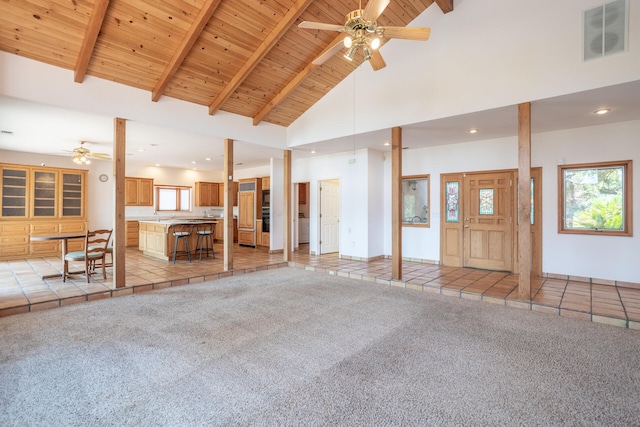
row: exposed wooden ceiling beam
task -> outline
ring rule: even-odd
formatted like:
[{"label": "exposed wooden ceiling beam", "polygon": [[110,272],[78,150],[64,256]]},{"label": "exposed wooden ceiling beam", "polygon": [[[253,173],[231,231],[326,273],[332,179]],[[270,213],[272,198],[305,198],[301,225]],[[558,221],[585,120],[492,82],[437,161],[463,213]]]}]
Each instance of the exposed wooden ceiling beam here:
[{"label": "exposed wooden ceiling beam", "polygon": [[[280,92],[265,105],[257,115],[253,117],[253,125],[255,126],[259,124],[269,112],[281,102],[288,97],[290,93],[294,91],[316,67],[320,66],[313,63],[314,62],[309,62],[302,71],[295,76]],[[339,35],[327,45],[327,46],[318,56],[322,56],[325,52],[333,48],[336,44],[341,42],[348,35],[344,33]]]},{"label": "exposed wooden ceiling beam", "polygon": [[89,21],[76,63],[74,69],[74,81],[78,83],[82,83],[86,74],[87,68],[93,52],[106,12],[110,0],[96,0]]},{"label": "exposed wooden ceiling beam", "polygon": [[225,87],[212,103],[209,107],[209,114],[214,115],[221,107],[238,88],[287,31],[295,21],[306,9],[311,4],[313,0],[298,0],[291,8],[270,34],[266,38],[258,48]]},{"label": "exposed wooden ceiling beam", "polygon": [[157,102],[162,95],[166,87],[177,71],[209,21],[221,1],[222,0],[207,0],[200,11],[198,15],[189,29],[158,80],[152,91],[152,101]]},{"label": "exposed wooden ceiling beam", "polygon": [[453,12],[453,0],[435,0],[435,1],[438,5],[444,14],[451,12],[452,10]]}]

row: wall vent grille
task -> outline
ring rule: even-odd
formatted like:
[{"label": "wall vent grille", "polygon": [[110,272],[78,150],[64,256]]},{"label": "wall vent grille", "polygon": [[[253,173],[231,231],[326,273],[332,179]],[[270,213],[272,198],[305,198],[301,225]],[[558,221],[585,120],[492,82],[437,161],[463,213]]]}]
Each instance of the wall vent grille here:
[{"label": "wall vent grille", "polygon": [[609,3],[585,11],[583,17],[583,60],[586,61],[625,51],[627,47],[627,17],[628,5],[627,0],[616,0]]}]

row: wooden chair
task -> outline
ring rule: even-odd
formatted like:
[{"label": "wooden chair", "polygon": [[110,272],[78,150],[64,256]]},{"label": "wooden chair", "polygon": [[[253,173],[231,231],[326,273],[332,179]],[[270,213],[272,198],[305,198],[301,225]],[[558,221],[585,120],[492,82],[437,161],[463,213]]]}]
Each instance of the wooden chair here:
[{"label": "wooden chair", "polygon": [[67,253],[64,258],[64,267],[63,282],[69,275],[69,261],[84,261],[85,265],[85,272],[87,284],[90,282],[90,277],[95,271],[96,262],[99,261],[102,268],[103,278],[106,279],[106,272],[105,268],[107,249],[112,234],[112,230],[101,229],[93,231],[87,231],[85,238],[84,250],[71,252]]}]

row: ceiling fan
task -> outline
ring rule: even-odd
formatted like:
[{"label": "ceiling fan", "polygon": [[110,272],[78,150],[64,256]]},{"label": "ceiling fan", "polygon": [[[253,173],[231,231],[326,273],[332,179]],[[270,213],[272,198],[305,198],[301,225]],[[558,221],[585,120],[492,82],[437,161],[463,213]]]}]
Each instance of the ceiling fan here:
[{"label": "ceiling fan", "polygon": [[104,153],[93,153],[87,148],[83,145],[87,142],[85,141],[79,141],[80,146],[70,151],[67,150],[67,152],[75,153],[72,159],[74,163],[82,165],[83,164],[91,164],[90,158],[94,158],[104,160],[111,160],[111,158],[108,154]]},{"label": "ceiling fan", "polygon": [[334,31],[346,33],[345,37],[337,41],[312,62],[317,65],[321,65],[343,47],[348,49],[345,58],[352,61],[359,48],[362,48],[365,60],[368,60],[375,71],[385,68],[386,64],[378,50],[382,38],[389,39],[393,38],[402,39],[427,41],[430,35],[430,28],[414,28],[390,26],[378,26],[376,21],[390,2],[390,0],[370,0],[362,10],[362,1],[360,0],[359,9],[351,11],[345,18],[345,25],[340,25],[306,21],[300,23],[298,28]]}]

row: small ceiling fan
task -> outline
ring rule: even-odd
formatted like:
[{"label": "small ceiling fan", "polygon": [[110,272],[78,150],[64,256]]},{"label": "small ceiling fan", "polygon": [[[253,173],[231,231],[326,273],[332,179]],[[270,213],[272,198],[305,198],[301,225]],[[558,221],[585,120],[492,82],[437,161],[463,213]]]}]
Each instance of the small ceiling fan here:
[{"label": "small ceiling fan", "polygon": [[365,60],[368,60],[375,71],[385,68],[386,64],[378,50],[382,38],[387,39],[395,38],[399,39],[427,41],[430,35],[430,28],[414,28],[390,26],[378,26],[376,21],[390,2],[390,0],[370,0],[362,10],[362,1],[360,0],[359,9],[353,11],[346,15],[344,25],[331,24],[306,21],[300,23],[298,28],[345,32],[345,38],[337,41],[312,62],[317,65],[321,65],[343,47],[348,49],[345,58],[352,61],[359,48],[362,48]]},{"label": "small ceiling fan", "polygon": [[65,150],[74,154],[72,158],[73,162],[77,164],[90,164],[90,158],[94,158],[104,160],[111,160],[111,158],[108,154],[104,153],[92,153],[87,147],[86,149],[84,145],[87,141],[79,141],[80,147],[75,148],[71,151]]}]

